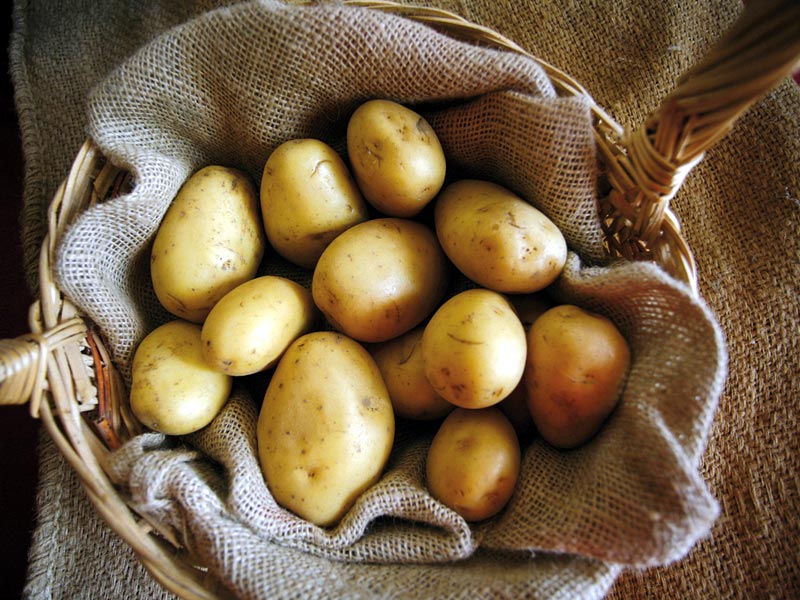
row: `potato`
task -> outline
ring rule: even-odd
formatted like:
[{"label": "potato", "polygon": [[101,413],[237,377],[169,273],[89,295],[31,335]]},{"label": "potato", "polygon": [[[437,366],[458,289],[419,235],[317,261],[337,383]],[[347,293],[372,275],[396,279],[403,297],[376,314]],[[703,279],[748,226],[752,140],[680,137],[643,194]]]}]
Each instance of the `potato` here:
[{"label": "potato", "polygon": [[319,331],[307,334],[297,339],[280,360],[266,391],[257,424],[258,455],[265,480],[276,502],[312,523],[322,526],[333,526],[341,519],[363,492],[378,480],[388,459],[394,439],[394,417],[388,393],[375,362],[361,345],[340,333]]},{"label": "potato", "polygon": [[310,331],[317,319],[318,313],[311,297],[310,291],[294,281],[278,276],[263,276],[247,281],[230,291],[212,308],[203,325],[201,335],[203,357],[209,365],[230,376],[242,376],[252,374],[272,367],[293,340]]},{"label": "potato", "polygon": [[157,298],[166,309],[177,317],[200,324],[214,305],[224,294],[255,275],[265,250],[265,237],[258,209],[258,198],[253,184],[243,172],[220,166],[208,166],[196,172],[184,184],[164,216],[153,242],[150,267],[152,282]]},{"label": "potato", "polygon": [[323,142],[315,139],[297,139],[284,142],[271,153],[265,165],[260,190],[261,211],[267,238],[277,252],[293,263],[309,269],[313,268],[325,247],[340,233],[351,226],[368,218],[367,206],[347,167],[335,150]]},{"label": "potato", "polygon": [[136,349],[132,365],[132,382],[129,401],[132,411],[141,423],[152,430],[171,435],[184,435],[198,430],[209,424],[228,401],[233,378],[207,365],[201,354],[201,326],[182,320],[174,320],[157,327],[144,338]]},{"label": "potato", "polygon": [[359,341],[368,342],[381,342],[398,336],[414,328],[432,313],[443,296],[448,280],[447,261],[432,231],[421,223],[399,218],[380,218],[361,223],[340,234],[324,251],[314,271],[312,281],[312,295],[317,306],[336,329]]},{"label": "potato", "polygon": [[470,522],[481,521],[497,514],[507,503],[513,494],[520,471],[520,449],[516,434],[511,424],[497,407],[490,407],[476,410],[457,408],[447,416],[435,435],[428,452],[426,464],[426,484],[431,495]]},{"label": "potato", "polygon": [[630,351],[626,340],[610,320],[603,316],[572,305],[559,305],[547,311],[534,322],[527,335],[528,353],[525,375],[529,409],[535,425],[544,439],[554,446],[562,448],[578,447],[595,435],[616,405],[630,365]]},{"label": "potato", "polygon": [[504,293],[530,293],[546,288],[562,271],[567,257],[567,247],[563,235],[553,222],[537,209],[507,189],[491,182],[476,180],[461,180],[447,186],[436,200],[434,213],[436,232],[445,253],[461,272],[480,286]]},{"label": "potato", "polygon": [[370,100],[358,107],[349,120],[347,128],[347,150],[354,176],[367,201],[385,215],[399,217],[412,217],[419,213],[436,195],[442,187],[446,172],[446,160],[441,144],[435,132],[424,118],[409,108],[390,100]]},{"label": "potato", "polygon": [[424,328],[420,326],[398,337],[372,348],[371,353],[384,379],[396,416],[417,420],[432,420],[442,418],[455,407],[435,392],[426,377],[421,349],[421,340]]},{"label": "potato", "polygon": [[479,288],[464,291],[447,300],[434,314],[425,327],[422,339],[422,352],[426,376],[434,389],[449,402],[464,408],[483,408],[500,402],[513,391],[522,377],[526,356],[526,339],[524,329],[512,306],[504,296],[494,291]]}]

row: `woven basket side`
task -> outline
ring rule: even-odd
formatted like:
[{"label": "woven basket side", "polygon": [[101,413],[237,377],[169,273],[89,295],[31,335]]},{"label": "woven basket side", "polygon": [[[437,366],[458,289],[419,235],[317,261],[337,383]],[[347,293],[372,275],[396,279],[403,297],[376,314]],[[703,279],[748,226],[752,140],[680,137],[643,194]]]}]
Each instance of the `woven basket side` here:
[{"label": "woven basket side", "polygon": [[704,60],[681,78],[673,92],[664,99],[659,107],[638,129],[626,135],[607,151],[607,165],[612,188],[601,204],[601,217],[604,222],[609,253],[632,260],[655,260],[674,276],[696,287],[696,269],[692,255],[680,232],[680,226],[668,206],[692,170],[703,159],[705,152],[732,130],[737,119],[756,101],[792,74],[800,62],[800,4],[789,0],[769,0],[748,4],[739,21],[717,44]]}]

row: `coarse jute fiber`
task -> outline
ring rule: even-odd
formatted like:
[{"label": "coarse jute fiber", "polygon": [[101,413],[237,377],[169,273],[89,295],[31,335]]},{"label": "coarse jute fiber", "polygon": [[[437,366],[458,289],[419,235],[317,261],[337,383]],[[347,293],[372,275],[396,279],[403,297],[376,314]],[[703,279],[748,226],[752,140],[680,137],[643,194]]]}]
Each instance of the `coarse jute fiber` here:
[{"label": "coarse jute fiber", "polygon": [[[747,542],[748,524],[771,523],[788,533],[797,499],[796,439],[791,438],[791,357],[797,308],[790,300],[797,281],[797,174],[786,166],[797,154],[796,90],[784,85],[744,120],[751,147],[720,145],[675,201],[702,269],[701,291],[714,313],[648,266],[595,267],[598,234],[591,217],[593,162],[585,141],[587,112],[580,102],[557,100],[527,61],[463,47],[414,25],[402,24],[412,32],[394,40],[403,49],[414,36],[433,36],[443,51],[464,53],[456,63],[445,61],[439,50],[424,56],[432,68],[409,74],[409,56],[394,56],[401,69],[369,71],[370,94],[396,87],[399,98],[421,103],[466,171],[472,167],[511,185],[554,216],[576,251],[556,292],[560,300],[579,302],[610,314],[630,338],[636,359],[623,402],[601,437],[582,450],[562,455],[535,441],[527,450],[520,494],[499,520],[471,529],[429,502],[419,484],[424,438],[405,435],[384,479],[336,531],[322,533],[275,512],[268,494],[237,493],[237,486],[257,482],[255,465],[247,463],[256,400],[239,393],[213,428],[189,440],[200,454],[155,435],[143,437],[120,453],[118,475],[147,509],[173,525],[243,595],[286,595],[452,597],[498,594],[508,597],[601,597],[625,567],[672,563],[701,538],[699,549],[671,567],[624,575],[611,594],[671,596],[671,589],[705,589],[712,598],[768,590],[779,597],[798,583],[796,554],[781,549],[777,534],[767,533],[753,549]],[[99,140],[109,154],[137,173],[137,188],[112,217],[80,223],[62,249],[62,282],[110,336],[123,372],[141,332],[165,317],[151,299],[143,273],[144,247],[167,201],[190,171],[208,160],[237,162],[256,177],[273,139],[266,132],[294,123],[297,131],[317,133],[341,144],[342,115],[358,101],[349,85],[362,73],[342,73],[336,98],[301,94],[291,106],[315,114],[321,102],[338,106],[321,125],[285,108],[259,124],[236,121],[199,128],[222,110],[267,104],[273,99],[248,97],[246,88],[209,93],[218,60],[203,65],[205,77],[174,89],[190,49],[202,59],[203,51],[181,39],[211,18],[216,35],[206,43],[238,53],[259,47],[258,35],[224,35],[223,21],[255,12],[283,18],[289,10],[266,3],[213,13],[155,40],[106,77],[72,73],[84,95],[97,81],[85,114],[76,113],[70,126]],[[672,80],[705,49],[737,13],[728,2],[690,9],[658,3],[619,7],[603,3],[486,5],[468,2],[441,5],[497,29],[579,78],[622,123],[636,124],[670,87]],[[101,541],[109,537],[80,504],[74,485],[55,490],[47,481],[70,478],[51,457],[40,497],[40,522],[29,590],[32,596],[91,596],[101,589],[145,596],[156,593],[135,565],[115,570],[108,554],[127,554],[116,542],[78,544],[68,536],[74,522]],[[47,177],[57,180],[51,150],[31,134],[25,139],[35,163],[50,169],[28,172],[28,214],[39,212]],[[39,78],[48,61],[31,49],[16,70],[20,103],[43,95]],[[564,151],[565,138],[574,157],[569,186],[553,179],[547,160]],[[717,418],[711,425],[724,373],[725,338],[738,359]],[[325,16],[311,31],[322,38],[335,22],[337,42],[346,39],[346,18]],[[70,550],[80,578],[53,568],[52,557]],[[18,23],[45,23],[43,15],[27,6],[17,6]],[[756,163],[766,138],[771,144],[757,172],[744,172],[733,158]],[[131,29],[130,51],[157,32],[142,25]],[[416,561],[468,554],[470,558],[434,568]],[[718,537],[706,538],[718,510],[714,495],[724,491]],[[758,389],[775,399],[776,422],[769,419]],[[157,117],[145,127],[130,126],[136,110]],[[755,459],[766,455],[768,434],[777,446],[769,468]],[[454,69],[490,65],[472,81]],[[775,210],[752,214],[754,199],[775,203]],[[537,166],[528,174],[515,161],[536,154]],[[286,55],[273,55],[257,73],[277,69]],[[574,135],[547,137],[549,121]],[[438,102],[455,94],[466,100],[454,109]],[[756,365],[773,367],[778,376],[763,380]],[[278,73],[284,77],[311,77],[295,67]],[[173,68],[161,69],[149,62],[155,52]],[[117,61],[99,56],[91,58],[109,71]],[[74,250],[93,236],[100,245],[92,250]],[[476,131],[493,134],[496,144],[483,144]],[[764,571],[774,576],[758,586],[751,580]],[[269,44],[287,30],[273,25]],[[763,267],[749,279],[744,275],[753,263]],[[65,542],[57,552],[43,536]],[[345,15],[339,6],[312,9]],[[77,278],[71,259],[88,270]],[[351,63],[360,58],[337,47]],[[90,571],[100,560],[103,578]],[[409,518],[429,524],[407,528]],[[752,197],[741,199],[741,180]],[[535,148],[523,141],[536,132]],[[215,85],[228,88],[223,72]],[[161,12],[151,22],[167,25]],[[712,477],[710,494],[701,476]],[[714,368],[702,375],[711,355]]]}]

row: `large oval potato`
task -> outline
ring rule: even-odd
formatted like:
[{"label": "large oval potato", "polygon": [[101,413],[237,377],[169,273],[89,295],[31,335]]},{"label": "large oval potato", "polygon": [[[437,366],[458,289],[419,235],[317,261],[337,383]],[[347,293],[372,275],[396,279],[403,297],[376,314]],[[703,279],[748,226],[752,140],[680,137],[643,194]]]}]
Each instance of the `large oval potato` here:
[{"label": "large oval potato", "polygon": [[563,235],[553,222],[540,211],[504,187],[487,181],[473,180],[461,180],[447,186],[436,200],[434,213],[436,232],[443,249],[449,258],[462,273],[481,286],[504,293],[528,293],[540,290],[551,284],[563,269],[567,255],[567,247]]},{"label": "large oval potato", "polygon": [[524,379],[527,390],[528,406],[535,425],[544,439],[555,447],[570,448],[581,445],[595,435],[616,405],[630,365],[630,350],[626,340],[612,322],[603,316],[572,305],[565,304],[553,307],[535,320],[527,335],[528,355]]},{"label": "large oval potato", "polygon": [[495,515],[507,504],[513,493],[519,476],[521,456],[519,443],[514,429],[509,421],[497,407],[489,407],[475,410],[457,408],[446,417],[435,435],[428,452],[426,464],[426,485],[431,495],[470,522],[483,520]]},{"label": "large oval potato", "polygon": [[317,139],[298,139],[285,142],[273,151],[266,162],[260,188],[260,197],[263,222],[268,240],[277,252],[293,263],[309,269],[313,268],[325,247],[344,230],[368,218],[367,206],[345,163],[333,148]]},{"label": "large oval potato", "polygon": [[201,337],[203,357],[209,365],[229,375],[240,376],[252,374],[272,367],[293,340],[310,331],[317,319],[317,311],[309,291],[298,283],[282,277],[268,275],[249,280],[230,291],[217,302],[208,315],[202,327]]},{"label": "large oval potato", "polygon": [[358,107],[349,120],[347,130],[347,147],[349,159],[357,182],[367,201],[385,215],[400,217],[411,217],[419,213],[437,194],[443,184],[446,172],[446,160],[440,141],[428,122],[419,114],[407,107],[392,101],[378,99],[369,101]]},{"label": "large oval potato", "polygon": [[253,184],[246,174],[238,170],[220,166],[208,166],[196,172],[185,182],[163,218],[152,245],[150,266],[152,283],[158,300],[171,313],[183,319],[198,323],[202,322],[216,302],[227,292],[255,275],[265,250],[265,238],[258,208],[258,197]]},{"label": "large oval potato", "polygon": [[202,357],[200,325],[181,320],[175,320],[157,327],[144,338],[136,349],[132,365],[132,382],[129,399],[132,411],[142,424],[153,430],[170,435],[184,435],[198,430],[208,425],[228,401],[232,383],[231,377],[209,366]]},{"label": "large oval potato", "polygon": [[394,218],[380,218],[361,223],[340,234],[324,251],[314,271],[312,281],[312,295],[317,306],[335,328],[351,337],[364,342],[381,342],[398,336],[414,328],[432,313],[443,296],[448,280],[447,262],[434,233],[423,224],[410,220]]},{"label": "large oval potato", "polygon": [[394,417],[388,393],[375,362],[361,345],[341,334],[333,332],[313,332],[298,338],[280,360],[266,391],[257,424],[258,454],[264,476],[271,493],[279,504],[314,524],[328,526],[336,524],[364,491],[378,480],[389,456],[394,439]]},{"label": "large oval potato", "polygon": [[433,389],[425,374],[424,362],[422,357],[421,342],[424,328],[421,326],[371,349],[371,353],[382,375],[390,396],[396,416],[417,420],[433,420],[443,417],[453,409],[454,405],[443,398]]},{"label": "large oval potato", "polygon": [[496,404],[509,395],[520,382],[525,367],[526,351],[526,338],[523,326],[510,303],[503,295],[490,290],[478,288],[464,291],[452,297],[439,307],[425,327],[422,339],[422,352],[426,375],[434,390],[450,402],[464,408],[482,408]]}]

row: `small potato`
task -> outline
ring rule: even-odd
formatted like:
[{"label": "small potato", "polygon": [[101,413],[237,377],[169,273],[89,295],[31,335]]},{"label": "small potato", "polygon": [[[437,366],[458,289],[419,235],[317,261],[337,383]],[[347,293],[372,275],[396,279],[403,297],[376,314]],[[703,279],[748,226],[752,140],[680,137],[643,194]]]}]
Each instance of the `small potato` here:
[{"label": "small potato", "polygon": [[334,328],[361,342],[382,342],[398,336],[414,328],[432,313],[443,296],[448,280],[447,261],[432,231],[421,223],[399,218],[381,218],[361,223],[342,233],[324,251],[314,271],[312,281],[312,294],[316,304]]},{"label": "small potato", "polygon": [[439,192],[443,184],[446,171],[445,155],[437,135],[426,120],[414,111],[400,104],[387,100],[371,100],[361,105],[350,118],[347,129],[347,150],[356,180],[367,201],[385,215],[399,217],[412,217],[419,213]]},{"label": "small potato", "polygon": [[265,480],[276,502],[312,523],[322,526],[335,525],[354,504],[359,495],[378,480],[388,459],[394,439],[394,417],[388,393],[375,362],[361,345],[341,334],[333,332],[313,332],[297,339],[280,360],[266,391],[257,424],[258,455]]},{"label": "small potato", "polygon": [[211,310],[202,327],[202,353],[207,363],[218,370],[232,376],[242,376],[252,374],[272,367],[293,340],[310,331],[316,320],[318,314],[309,290],[291,280],[277,276],[262,276],[243,283],[226,294]]},{"label": "small potato", "polygon": [[386,384],[396,416],[417,420],[433,420],[441,418],[453,410],[454,405],[442,398],[431,386],[425,374],[421,348],[421,340],[424,328],[419,327],[375,347],[371,352]]},{"label": "small potato", "polygon": [[208,166],[196,172],[184,184],[166,213],[158,229],[151,252],[151,277],[154,290],[160,302],[169,312],[185,320],[201,323],[214,305],[224,294],[255,275],[265,250],[265,237],[258,209],[258,197],[253,184],[245,174],[237,170],[220,166]]},{"label": "small potato", "polygon": [[434,389],[447,400],[456,406],[475,409],[494,405],[510,394],[519,383],[525,367],[526,351],[525,331],[511,304],[502,294],[481,288],[464,291],[447,300],[434,314],[426,325],[422,339],[422,351],[426,376]]},{"label": "small potato", "polygon": [[543,289],[555,280],[562,271],[567,257],[567,247],[563,235],[553,222],[537,209],[505,188],[490,182],[475,180],[461,180],[446,187],[436,200],[434,213],[436,232],[443,249],[449,258],[462,273],[481,286],[503,293],[529,293]]},{"label": "small potato", "polygon": [[507,503],[513,494],[520,471],[520,449],[516,434],[511,424],[498,408],[491,407],[475,410],[457,408],[446,417],[433,439],[427,456],[426,469],[426,484],[431,495],[470,522],[480,521],[496,515]]},{"label": "small potato", "polygon": [[534,322],[527,335],[528,355],[524,379],[526,383],[529,409],[535,425],[544,439],[555,447],[570,448],[581,445],[595,435],[616,405],[630,365],[630,350],[625,339],[610,320],[601,315],[589,312],[573,305],[559,305],[547,311]]},{"label": "small potato", "polygon": [[175,320],[160,326],[147,335],[137,347],[132,364],[132,383],[130,393],[130,403],[132,411],[142,424],[153,430],[170,435],[184,435],[198,430],[208,425],[228,401],[232,383],[231,377],[216,370],[205,363],[201,351],[201,329],[200,325],[180,320]]},{"label": "small potato", "polygon": [[315,139],[299,139],[284,142],[272,152],[265,165],[260,190],[262,216],[267,237],[273,248],[286,259],[299,266],[312,269],[326,246],[344,230],[368,218],[367,206],[347,167],[335,150],[323,142]]}]

